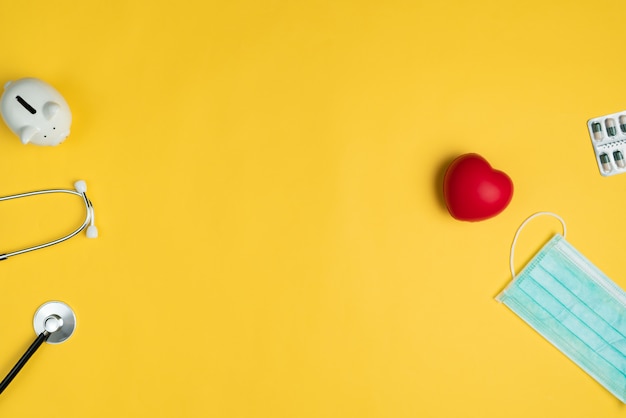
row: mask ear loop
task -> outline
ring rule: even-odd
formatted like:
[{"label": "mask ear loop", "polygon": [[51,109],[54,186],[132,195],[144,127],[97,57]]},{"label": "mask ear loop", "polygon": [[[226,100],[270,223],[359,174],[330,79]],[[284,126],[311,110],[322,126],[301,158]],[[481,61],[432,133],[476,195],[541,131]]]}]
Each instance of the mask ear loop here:
[{"label": "mask ear loop", "polygon": [[514,250],[519,236],[521,231],[529,222],[535,218],[540,216],[545,215],[551,216],[559,220],[562,225],[563,231],[563,238],[567,237],[566,236],[567,230],[565,222],[560,216],[552,212],[543,211],[545,212],[538,212],[534,214],[529,217],[521,224],[517,230],[515,235],[511,246],[510,257],[510,268],[513,280],[516,276],[514,266]]}]

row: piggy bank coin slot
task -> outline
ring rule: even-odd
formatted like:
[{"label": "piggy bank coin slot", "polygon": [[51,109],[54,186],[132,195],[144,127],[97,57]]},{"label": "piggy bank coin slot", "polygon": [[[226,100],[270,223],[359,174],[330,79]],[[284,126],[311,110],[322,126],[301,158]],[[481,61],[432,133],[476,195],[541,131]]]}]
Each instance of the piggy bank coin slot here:
[{"label": "piggy bank coin slot", "polygon": [[27,110],[32,114],[36,114],[36,109],[35,109],[27,102],[20,96],[16,96],[17,101]]}]

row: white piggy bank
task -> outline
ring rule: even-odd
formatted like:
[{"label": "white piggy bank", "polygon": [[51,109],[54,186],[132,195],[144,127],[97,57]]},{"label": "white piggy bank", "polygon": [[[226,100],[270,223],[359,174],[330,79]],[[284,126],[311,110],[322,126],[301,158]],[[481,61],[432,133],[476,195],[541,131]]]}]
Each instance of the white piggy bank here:
[{"label": "white piggy bank", "polygon": [[5,90],[0,100],[0,112],[6,124],[20,139],[23,144],[31,143],[38,145],[56,145],[60,143],[69,135],[72,117],[68,104],[58,91],[48,84],[36,78],[24,78],[16,81],[9,82],[4,85]]}]

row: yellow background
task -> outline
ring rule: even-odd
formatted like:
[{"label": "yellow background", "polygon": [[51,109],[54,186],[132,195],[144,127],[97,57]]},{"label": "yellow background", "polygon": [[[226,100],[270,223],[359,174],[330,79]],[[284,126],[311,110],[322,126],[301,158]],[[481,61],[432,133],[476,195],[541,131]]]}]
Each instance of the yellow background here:
[{"label": "yellow background", "polygon": [[[93,241],[80,236],[55,247],[0,262],[0,373],[4,375],[33,340],[32,315],[47,300],[63,300],[75,309],[78,323],[75,335],[63,345],[44,345],[0,398],[2,417],[360,417],[618,417],[626,412],[622,404],[493,298],[509,282],[509,247],[517,226],[534,211],[551,210],[566,218],[570,241],[621,286],[626,287],[624,258],[626,175],[602,178],[596,167],[585,123],[589,118],[626,109],[625,3],[621,1],[368,1],[108,1],[3,1],[0,6],[0,82],[31,76],[46,80],[64,95],[73,111],[72,135],[59,147],[24,146],[4,125],[0,125],[0,195],[54,187],[71,187],[76,179],[86,179],[101,237]],[[512,203],[500,216],[478,223],[458,222],[448,215],[440,194],[443,172],[454,156],[475,151],[512,177],[516,189]],[[82,217],[79,199],[50,197],[0,204],[0,251],[7,251],[69,231]],[[515,266],[521,267],[560,226],[548,217],[530,224],[520,239]]]}]

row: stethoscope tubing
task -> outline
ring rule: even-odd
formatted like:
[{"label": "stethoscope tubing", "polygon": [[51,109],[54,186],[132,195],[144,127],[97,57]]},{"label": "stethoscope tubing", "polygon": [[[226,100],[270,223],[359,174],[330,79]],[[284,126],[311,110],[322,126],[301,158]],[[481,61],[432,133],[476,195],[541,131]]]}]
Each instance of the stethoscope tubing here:
[{"label": "stethoscope tubing", "polygon": [[85,205],[86,212],[85,219],[80,227],[68,234],[57,239],[41,244],[10,252],[0,254],[0,262],[14,256],[41,249],[52,246],[65,241],[75,236],[89,226],[94,224],[95,220],[95,215],[92,203],[88,198],[85,192],[81,192],[69,189],[47,189],[45,190],[41,190],[0,197],[0,202],[15,199],[35,196],[38,195],[58,193],[65,193],[81,197]]}]

